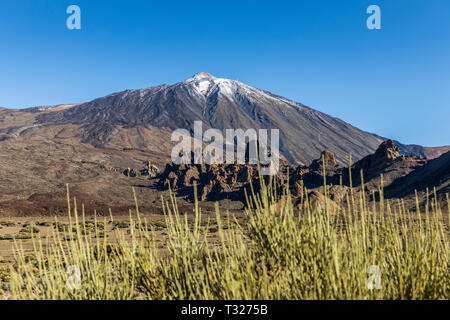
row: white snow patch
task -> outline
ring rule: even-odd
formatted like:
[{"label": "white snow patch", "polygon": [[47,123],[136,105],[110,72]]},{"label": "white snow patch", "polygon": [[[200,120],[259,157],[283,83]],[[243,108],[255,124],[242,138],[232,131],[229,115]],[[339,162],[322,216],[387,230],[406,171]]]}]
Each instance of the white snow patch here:
[{"label": "white snow patch", "polygon": [[200,94],[205,95],[210,87],[211,86],[211,82],[207,80],[203,80],[205,81],[202,81],[194,83],[194,86]]},{"label": "white snow patch", "polygon": [[223,96],[231,100],[235,100],[237,92],[239,92],[245,95],[250,99],[257,102],[261,102],[261,99],[269,100],[284,104],[286,107],[300,110],[304,110],[300,104],[285,98],[273,96],[262,90],[250,86],[241,82],[234,80],[222,78],[217,78],[206,72],[201,72],[188,79],[183,82],[190,86],[200,95],[207,98],[212,94],[218,91]]},{"label": "white snow patch", "polygon": [[222,79],[218,79],[215,83],[219,86],[220,92],[221,93],[226,96],[233,98],[237,90],[237,86],[231,81],[233,80]]}]

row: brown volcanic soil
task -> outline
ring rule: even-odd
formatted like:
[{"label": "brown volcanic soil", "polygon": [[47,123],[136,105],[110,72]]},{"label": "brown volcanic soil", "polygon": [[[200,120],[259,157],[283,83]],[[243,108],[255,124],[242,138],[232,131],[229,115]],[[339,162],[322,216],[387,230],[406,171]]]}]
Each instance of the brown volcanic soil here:
[{"label": "brown volcanic soil", "polygon": [[[35,113],[5,110],[0,113],[0,135],[4,138],[0,143],[0,216],[21,215],[64,214],[66,210],[66,183],[70,184],[71,196],[76,196],[80,203],[84,203],[88,212],[95,210],[106,212],[110,206],[114,211],[126,211],[133,206],[132,187],[135,187],[140,202],[143,207],[156,208],[160,206],[160,193],[151,187],[153,182],[145,178],[128,178],[121,173],[127,168],[142,168],[144,161],[150,160],[158,166],[169,160],[165,151],[170,147],[165,130],[139,129],[121,129],[108,148],[100,149],[80,142],[80,129],[75,125],[55,126],[33,126]],[[142,148],[142,140],[148,141],[147,148]]]},{"label": "brown volcanic soil", "polygon": [[[135,207],[131,188],[135,188],[141,209],[146,212],[161,214],[161,195],[168,199],[169,193],[156,188],[157,181],[146,176],[128,177],[122,173],[130,167],[138,171],[149,161],[163,170],[165,165],[170,159],[170,151],[173,145],[170,139],[171,131],[164,128],[145,127],[127,128],[116,126],[116,132],[106,147],[98,148],[82,141],[84,130],[77,125],[35,125],[35,115],[53,112],[52,110],[27,112],[15,110],[1,109],[0,114],[0,217],[13,216],[66,215],[67,211],[67,203],[66,184],[69,183],[71,200],[76,197],[79,206],[85,205],[86,213],[91,214],[96,210],[98,214],[107,215],[110,207],[114,214],[128,214],[129,208]],[[191,212],[193,204],[181,197],[178,201],[182,210]],[[231,204],[226,201],[221,204],[229,208],[241,208],[242,204]],[[214,203],[205,203],[204,208],[213,208]]]}]

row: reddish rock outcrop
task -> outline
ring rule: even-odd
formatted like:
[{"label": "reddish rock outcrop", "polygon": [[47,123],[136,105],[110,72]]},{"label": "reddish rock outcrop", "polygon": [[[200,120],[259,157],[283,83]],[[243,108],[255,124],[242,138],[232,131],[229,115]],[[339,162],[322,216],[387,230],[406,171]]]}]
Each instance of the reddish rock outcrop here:
[{"label": "reddish rock outcrop", "polygon": [[392,140],[387,140],[381,144],[374,154],[368,156],[355,163],[353,166],[354,170],[369,170],[377,169],[379,170],[393,163],[397,159],[401,157],[400,154],[399,149]]}]

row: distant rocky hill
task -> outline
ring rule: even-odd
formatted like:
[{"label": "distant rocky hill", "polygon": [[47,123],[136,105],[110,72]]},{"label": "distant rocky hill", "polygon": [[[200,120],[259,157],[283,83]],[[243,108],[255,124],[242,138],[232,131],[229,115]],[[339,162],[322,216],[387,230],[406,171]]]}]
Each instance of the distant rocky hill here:
[{"label": "distant rocky hill", "polygon": [[440,157],[441,155],[450,151],[450,146],[434,147],[426,147],[418,145],[404,145],[397,141],[395,141],[396,145],[398,145],[400,153],[406,155],[421,156],[428,159],[432,159]]}]

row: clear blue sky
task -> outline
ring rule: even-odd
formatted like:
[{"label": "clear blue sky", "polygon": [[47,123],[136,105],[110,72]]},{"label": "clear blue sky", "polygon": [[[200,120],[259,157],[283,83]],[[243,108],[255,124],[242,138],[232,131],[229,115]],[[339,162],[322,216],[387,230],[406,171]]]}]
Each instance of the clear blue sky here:
[{"label": "clear blue sky", "polygon": [[[0,2],[0,106],[15,108],[85,101],[118,91],[180,81],[200,71],[207,71],[218,77],[232,78],[303,103],[349,122],[362,129],[405,142],[431,146],[450,144],[450,0],[381,0],[235,1],[189,1],[16,0]],[[69,31],[66,27],[66,8],[71,4],[79,5],[82,12],[82,29]],[[366,8],[372,4],[380,5],[382,15],[382,30],[366,29]]]}]

